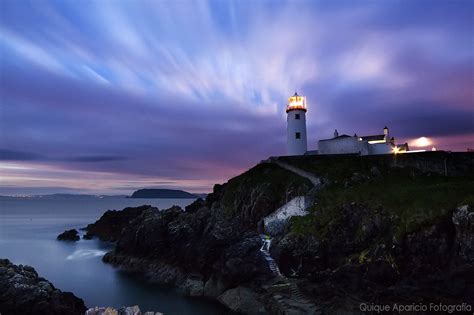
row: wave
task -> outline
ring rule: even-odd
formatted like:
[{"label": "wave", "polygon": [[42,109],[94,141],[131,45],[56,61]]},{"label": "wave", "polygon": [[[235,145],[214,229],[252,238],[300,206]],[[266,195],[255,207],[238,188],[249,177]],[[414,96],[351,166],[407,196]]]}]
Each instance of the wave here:
[{"label": "wave", "polygon": [[106,252],[107,251],[99,250],[75,250],[71,255],[67,256],[67,260],[84,259],[95,258],[93,257],[103,256]]}]

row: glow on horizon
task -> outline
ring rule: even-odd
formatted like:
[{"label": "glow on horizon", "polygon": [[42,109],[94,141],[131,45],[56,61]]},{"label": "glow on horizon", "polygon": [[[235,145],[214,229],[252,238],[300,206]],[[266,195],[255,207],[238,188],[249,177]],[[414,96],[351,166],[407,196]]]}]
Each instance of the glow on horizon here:
[{"label": "glow on horizon", "polygon": [[[37,164],[1,163],[0,169],[2,169],[0,189],[16,187],[41,188],[51,187],[53,189],[57,187],[91,193],[95,194],[99,193],[106,194],[128,194],[138,189],[153,187],[176,189],[183,189],[193,193],[199,193],[208,192],[209,187],[216,183],[209,179],[197,180],[178,180],[171,178],[160,178],[143,176],[129,175],[120,173],[83,171],[65,169],[51,165]],[[16,193],[12,195],[24,195],[21,193]]]},{"label": "glow on horizon", "polygon": [[433,145],[434,143],[432,139],[425,137],[420,137],[411,142],[410,146],[419,147],[427,147]]}]

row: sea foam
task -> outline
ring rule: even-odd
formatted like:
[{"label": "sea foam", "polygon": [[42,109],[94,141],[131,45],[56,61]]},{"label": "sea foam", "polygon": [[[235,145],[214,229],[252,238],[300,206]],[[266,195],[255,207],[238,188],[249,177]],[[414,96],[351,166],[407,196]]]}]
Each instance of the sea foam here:
[{"label": "sea foam", "polygon": [[91,249],[93,250],[78,250],[74,251],[71,255],[67,256],[66,260],[85,259],[91,258],[95,257],[102,256],[107,252],[102,250],[97,250]]}]

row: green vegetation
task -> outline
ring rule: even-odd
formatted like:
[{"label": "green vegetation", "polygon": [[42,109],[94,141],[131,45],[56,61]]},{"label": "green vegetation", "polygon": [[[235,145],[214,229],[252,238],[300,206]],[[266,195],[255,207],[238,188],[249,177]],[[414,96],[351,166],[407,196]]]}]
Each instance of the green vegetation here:
[{"label": "green vegetation", "polygon": [[[410,168],[391,168],[381,160],[340,157],[332,158],[311,163],[302,159],[290,161],[294,165],[316,174],[323,174],[323,177],[329,179],[329,185],[317,193],[316,198],[317,202],[310,210],[311,214],[305,217],[293,218],[292,223],[292,231],[299,234],[311,233],[322,239],[327,238],[334,227],[341,223],[342,217],[341,205],[355,203],[370,209],[370,216],[374,215],[379,211],[384,211],[395,219],[394,233],[400,236],[434,223],[437,219],[448,213],[461,204],[467,204],[474,206],[474,176],[458,177],[447,177],[437,174],[424,173]],[[365,179],[354,182],[351,178],[355,172]],[[380,173],[378,176],[371,174],[370,170],[375,165]]]},{"label": "green vegetation", "polygon": [[316,156],[280,157],[279,159],[287,163],[321,177],[332,182],[338,182],[351,177],[353,173],[369,174],[371,168],[375,166],[381,171],[385,172],[389,170],[389,166],[386,159],[382,159],[377,156],[367,156],[363,157],[353,156],[345,156]]},{"label": "green vegetation", "polygon": [[257,166],[238,176],[231,179],[226,185],[221,199],[226,213],[230,216],[237,214],[247,215],[244,212],[250,208],[258,206],[260,212],[272,211],[286,202],[294,196],[306,193],[310,189],[311,184],[308,180],[283,169],[276,165],[272,164],[258,164]]}]

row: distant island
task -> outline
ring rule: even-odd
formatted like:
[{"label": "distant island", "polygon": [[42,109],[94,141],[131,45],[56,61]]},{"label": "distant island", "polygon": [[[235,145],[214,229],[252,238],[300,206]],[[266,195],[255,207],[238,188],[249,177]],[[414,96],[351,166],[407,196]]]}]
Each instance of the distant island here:
[{"label": "distant island", "polygon": [[200,197],[197,195],[195,195],[188,192],[182,190],[164,189],[141,189],[136,191],[129,197],[132,198],[187,198],[194,199]]}]

